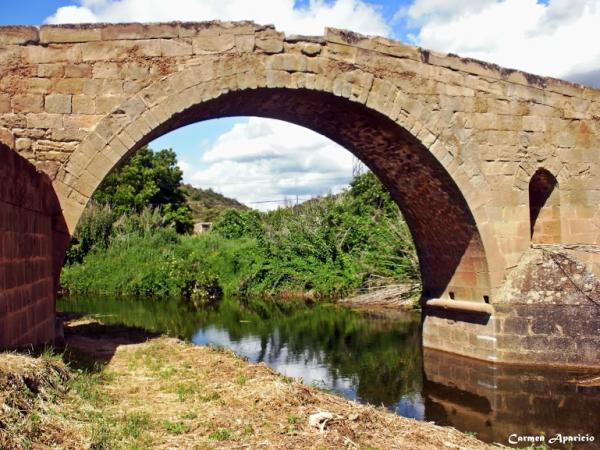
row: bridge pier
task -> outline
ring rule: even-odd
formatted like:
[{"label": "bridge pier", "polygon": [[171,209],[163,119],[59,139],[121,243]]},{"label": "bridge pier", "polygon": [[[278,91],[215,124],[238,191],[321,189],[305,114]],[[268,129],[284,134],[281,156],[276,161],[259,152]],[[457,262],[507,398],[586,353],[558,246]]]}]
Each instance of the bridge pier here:
[{"label": "bridge pier", "polygon": [[524,255],[520,264],[516,267],[492,304],[447,300],[430,300],[423,305],[423,343],[425,347],[492,362],[502,363],[583,367],[600,367],[600,282],[572,253],[557,246],[537,246]]},{"label": "bridge pier", "polygon": [[58,286],[58,279],[69,236],[62,217],[60,206],[48,176],[42,173],[15,152],[0,143],[0,348],[11,348],[49,343],[55,339],[55,297]]}]

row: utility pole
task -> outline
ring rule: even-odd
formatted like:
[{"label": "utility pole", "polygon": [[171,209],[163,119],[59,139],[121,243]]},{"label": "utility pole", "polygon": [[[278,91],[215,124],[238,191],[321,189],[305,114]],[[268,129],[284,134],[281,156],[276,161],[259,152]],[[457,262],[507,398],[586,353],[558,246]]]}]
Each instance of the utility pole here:
[{"label": "utility pole", "polygon": [[352,169],[352,177],[354,178],[360,176],[365,170],[365,166],[360,159],[359,159],[355,156],[353,156]]}]

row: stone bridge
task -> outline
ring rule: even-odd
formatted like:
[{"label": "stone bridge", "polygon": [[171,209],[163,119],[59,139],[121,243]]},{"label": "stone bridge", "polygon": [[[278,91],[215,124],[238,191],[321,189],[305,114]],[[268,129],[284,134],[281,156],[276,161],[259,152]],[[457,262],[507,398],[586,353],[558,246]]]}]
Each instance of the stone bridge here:
[{"label": "stone bridge", "polygon": [[362,160],[383,182],[403,212],[416,243],[423,281],[424,346],[493,361],[577,365],[600,365],[600,209],[600,91],[554,79],[543,78],[452,55],[432,52],[383,38],[362,36],[348,31],[327,29],[324,36],[286,36],[273,28],[248,22],[212,23],[106,24],[0,28],[0,205],[0,346],[38,344],[53,338],[55,292],[66,245],[90,197],[107,174],[141,146],[173,129],[202,120],[240,114],[276,118],[308,127],[338,142]]}]

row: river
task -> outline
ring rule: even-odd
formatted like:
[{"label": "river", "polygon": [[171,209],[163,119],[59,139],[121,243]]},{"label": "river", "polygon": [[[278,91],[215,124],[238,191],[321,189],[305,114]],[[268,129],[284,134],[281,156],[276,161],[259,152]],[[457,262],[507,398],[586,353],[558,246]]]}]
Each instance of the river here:
[{"label": "river", "polygon": [[538,436],[542,431],[548,439],[558,434],[576,436],[595,435],[595,443],[573,448],[596,448],[600,437],[600,387],[577,384],[574,380],[589,379],[592,374],[563,370],[548,370],[491,364],[421,348],[420,313],[403,312],[385,313],[360,312],[328,304],[307,304],[302,302],[255,300],[247,302],[228,298],[209,306],[195,306],[188,302],[170,299],[152,300],[119,299],[110,297],[72,296],[59,299],[58,310],[98,315],[104,323],[140,327],[149,331],[179,337],[200,345],[210,345],[227,348],[255,363],[263,362],[284,375],[303,378],[304,383],[328,390],[351,400],[385,407],[402,416],[449,425],[489,442],[508,444],[523,436]]}]

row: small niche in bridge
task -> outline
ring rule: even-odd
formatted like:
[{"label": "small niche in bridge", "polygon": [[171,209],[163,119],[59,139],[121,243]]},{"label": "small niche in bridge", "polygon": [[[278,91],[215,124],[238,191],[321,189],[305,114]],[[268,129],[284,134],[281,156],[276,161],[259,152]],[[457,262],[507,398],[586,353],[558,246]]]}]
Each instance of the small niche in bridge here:
[{"label": "small niche in bridge", "polygon": [[529,187],[530,224],[531,240],[532,244],[557,244],[561,242],[560,203],[560,195],[556,178],[548,171],[544,169],[540,169],[532,176]]}]

